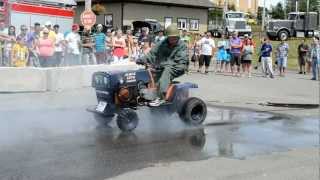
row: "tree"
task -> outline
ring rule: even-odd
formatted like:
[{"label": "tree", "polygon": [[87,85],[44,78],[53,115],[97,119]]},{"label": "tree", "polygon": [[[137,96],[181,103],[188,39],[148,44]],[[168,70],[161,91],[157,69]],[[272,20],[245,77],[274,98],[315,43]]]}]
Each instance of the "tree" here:
[{"label": "tree", "polygon": [[[259,6],[258,9],[257,18],[259,23],[263,22],[262,21],[263,9],[264,8]],[[266,8],[265,7],[266,11],[266,16],[268,13],[268,9]]]},{"label": "tree", "polygon": [[273,19],[284,19],[285,17],[284,9],[282,3],[278,2],[276,6],[272,6],[271,9],[271,15]]},{"label": "tree", "polygon": [[228,10],[231,11],[235,11],[236,9],[234,4],[228,4]]},{"label": "tree", "polygon": [[[286,12],[294,12],[296,9],[296,0],[286,0],[285,2]],[[318,8],[319,2],[320,4],[319,0],[309,0],[310,5],[309,6],[309,11],[319,11]],[[302,12],[306,12],[307,10],[307,0],[298,0],[298,10]]]},{"label": "tree", "polygon": [[223,9],[221,8],[212,8],[214,9],[210,9],[208,17],[210,21],[211,20],[222,19],[223,13]]}]

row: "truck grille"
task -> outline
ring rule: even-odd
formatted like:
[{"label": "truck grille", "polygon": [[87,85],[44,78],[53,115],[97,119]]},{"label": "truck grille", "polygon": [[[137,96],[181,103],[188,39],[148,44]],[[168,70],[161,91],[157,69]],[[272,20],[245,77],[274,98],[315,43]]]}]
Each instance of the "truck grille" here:
[{"label": "truck grille", "polygon": [[246,22],[244,21],[236,21],[235,25],[235,29],[245,29],[246,27]]}]

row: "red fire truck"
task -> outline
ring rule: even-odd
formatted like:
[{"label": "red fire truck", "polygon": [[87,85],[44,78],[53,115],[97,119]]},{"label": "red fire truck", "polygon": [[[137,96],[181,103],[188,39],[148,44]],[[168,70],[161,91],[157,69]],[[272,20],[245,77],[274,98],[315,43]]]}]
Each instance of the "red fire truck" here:
[{"label": "red fire truck", "polygon": [[27,25],[30,29],[36,21],[43,25],[45,24],[45,22],[49,21],[53,24],[59,24],[62,32],[70,30],[73,23],[74,16],[75,14],[74,9],[77,3],[73,0],[0,0],[0,22],[4,22],[6,24],[15,26],[19,30],[20,25]]}]

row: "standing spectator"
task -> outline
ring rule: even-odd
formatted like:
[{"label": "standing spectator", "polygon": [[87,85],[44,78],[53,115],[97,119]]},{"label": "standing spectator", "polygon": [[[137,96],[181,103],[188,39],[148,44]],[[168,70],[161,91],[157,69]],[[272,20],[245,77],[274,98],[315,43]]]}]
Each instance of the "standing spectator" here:
[{"label": "standing spectator", "polygon": [[188,34],[188,31],[187,30],[183,30],[182,33],[181,37],[179,38],[187,44],[187,47],[190,47],[191,38],[190,37]]},{"label": "standing spectator", "polygon": [[262,70],[266,78],[268,73],[270,76],[270,78],[274,78],[272,66],[272,46],[268,38],[266,37],[265,36],[261,49],[261,54]]},{"label": "standing spectator", "polygon": [[6,64],[3,61],[4,51],[5,41],[9,41],[10,39],[7,33],[8,33],[8,29],[5,27],[5,23],[1,22],[0,23],[0,66],[2,66]]},{"label": "standing spectator", "polygon": [[23,38],[18,36],[16,39],[16,41],[17,43],[13,46],[11,55],[12,65],[15,67],[26,67],[29,53],[28,49]]},{"label": "standing spectator", "polygon": [[254,51],[254,44],[251,37],[250,39],[249,36],[246,34],[245,34],[243,43],[242,52],[241,63],[242,65],[243,73],[245,73],[247,72],[249,79],[251,76],[251,67],[253,56],[252,58]]},{"label": "standing spectator", "polygon": [[218,41],[218,51],[216,61],[216,72],[223,72],[223,66],[227,59],[227,54],[226,50],[227,46],[227,42],[224,37],[224,36],[223,34],[220,41]]},{"label": "standing spectator", "polygon": [[102,32],[103,30],[103,26],[102,24],[98,24],[97,27],[97,31],[94,35],[95,48],[95,52],[98,65],[99,64],[105,64],[106,62],[106,51],[105,53],[106,47],[106,37],[104,33]]},{"label": "standing spectator", "polygon": [[312,46],[311,50],[312,66],[312,74],[313,76],[311,80],[316,80],[318,79],[319,81],[319,72],[320,56],[320,44],[319,37],[317,36],[315,37],[314,37]]},{"label": "standing spectator", "polygon": [[277,59],[279,68],[280,76],[285,76],[285,72],[287,65],[288,56],[289,50],[289,45],[284,41],[286,40],[281,40],[281,43],[278,45],[277,50]]},{"label": "standing spectator", "polygon": [[306,39],[304,39],[302,43],[298,46],[298,61],[299,67],[300,69],[299,74],[306,74],[305,68],[305,64],[308,58],[309,47],[306,42]]},{"label": "standing spectator", "polygon": [[93,38],[94,39],[89,30],[86,29],[83,34],[82,39],[82,64],[87,65],[92,64],[96,64],[96,57],[94,53],[94,49],[95,43],[93,42]]},{"label": "standing spectator", "polygon": [[134,41],[133,48],[132,47],[133,51],[132,49],[131,61],[136,61],[140,56],[140,47],[138,43],[138,41],[135,37],[133,41]]},{"label": "standing spectator", "polygon": [[106,61],[109,65],[111,63],[113,58],[112,57],[112,46],[113,38],[111,29],[109,29],[107,30],[106,43]]},{"label": "standing spectator", "polygon": [[57,24],[55,25],[54,26],[54,32],[56,33],[55,44],[54,61],[54,65],[56,66],[60,66],[62,62],[63,56],[63,52],[65,44],[64,43],[64,36],[63,34],[59,32],[59,25]]},{"label": "standing spectator", "polygon": [[210,32],[206,32],[205,37],[204,37],[200,40],[201,46],[201,53],[199,61],[199,67],[198,72],[200,72],[204,64],[205,66],[205,74],[207,74],[209,69],[210,64],[213,53],[214,47],[215,49],[215,44],[214,40],[210,37],[211,35],[211,33]]},{"label": "standing spectator", "polygon": [[42,32],[43,32],[43,37],[39,37],[41,38],[36,42],[36,48],[38,52],[39,56],[40,63],[41,67],[53,67],[56,65],[54,60],[53,58],[55,46],[54,47],[55,42],[50,38],[49,37],[49,30],[46,28],[44,28]]},{"label": "standing spectator", "polygon": [[3,62],[3,66],[11,66],[12,62],[11,64],[11,59],[12,49],[15,43],[16,39],[16,31],[14,26],[9,26],[8,31],[8,39],[5,41],[4,46],[4,51]]},{"label": "standing spectator", "polygon": [[[232,56],[231,63],[231,71],[233,76],[240,76],[240,72],[241,56],[242,41],[241,40],[238,36],[238,34],[235,30],[235,32],[233,32],[232,37],[230,41],[231,51]],[[236,67],[236,71],[235,73],[235,69]]]},{"label": "standing spectator", "polygon": [[200,48],[201,44],[200,42],[201,38],[199,34],[197,34],[194,39],[193,45],[192,46],[193,54],[191,58],[191,62],[193,63],[195,69],[196,66],[196,64],[199,60],[200,54]]},{"label": "standing spectator", "polygon": [[[143,27],[141,31],[141,34],[138,39],[139,44],[141,45],[141,43],[145,41],[145,40],[149,42],[153,42],[152,39],[152,38],[149,34],[149,29],[147,27]],[[149,45],[152,46],[152,44]]]},{"label": "standing spectator", "polygon": [[126,44],[126,52],[128,57],[130,56],[131,58],[133,47],[133,37],[132,32],[131,30],[127,30],[126,33],[126,38],[125,36]]},{"label": "standing spectator", "polygon": [[26,25],[21,25],[20,28],[20,34],[16,37],[18,38],[19,36],[19,40],[20,38],[23,42],[24,40],[24,45],[27,45],[28,41],[27,43],[28,37],[27,38],[28,29]]},{"label": "standing spectator", "polygon": [[154,44],[155,43],[156,44],[164,40],[165,38],[164,34],[164,30],[160,29],[162,30],[159,30],[158,34],[155,38]]},{"label": "standing spectator", "polygon": [[120,30],[118,30],[116,36],[113,40],[113,58],[114,62],[118,63],[119,62],[123,60],[125,54],[125,50],[126,44],[125,40],[122,36],[122,31]]},{"label": "standing spectator", "polygon": [[40,32],[41,30],[40,23],[37,23],[37,21],[34,25],[34,31],[29,32],[27,35],[27,46],[29,50],[29,56],[28,63],[27,63],[29,66],[40,67],[40,64],[38,55],[36,51],[35,46],[36,41],[38,41],[40,37]]},{"label": "standing spectator", "polygon": [[72,27],[72,32],[68,33],[65,39],[67,43],[67,52],[65,60],[66,61],[66,65],[72,66],[76,65],[80,65],[80,45],[81,43],[80,36],[78,33],[79,29],[79,25],[77,24],[73,24]]},{"label": "standing spectator", "polygon": [[[46,27],[49,31],[48,36],[54,43],[56,39],[56,34],[52,28],[53,28],[52,25],[53,24],[49,21],[48,21],[46,22],[45,23],[45,29]],[[43,30],[40,35],[42,38],[43,34]]]}]

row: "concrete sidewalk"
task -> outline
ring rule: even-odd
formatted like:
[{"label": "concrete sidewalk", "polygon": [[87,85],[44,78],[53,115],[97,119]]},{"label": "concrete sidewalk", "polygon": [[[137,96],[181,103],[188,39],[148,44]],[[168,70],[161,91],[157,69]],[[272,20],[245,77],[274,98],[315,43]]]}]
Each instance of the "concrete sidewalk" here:
[{"label": "concrete sidewalk", "polygon": [[308,109],[286,108],[264,106],[260,105],[268,102],[279,103],[286,103],[290,104],[294,103],[301,104],[319,104],[319,81],[310,81],[310,75],[300,75],[293,72],[288,72],[286,77],[281,77],[277,76],[273,79],[262,77],[257,71],[251,78],[245,77],[235,77],[228,75],[210,73],[207,75],[201,74],[193,71],[179,79],[179,81],[188,82],[196,82],[200,87],[194,92],[196,96],[200,97],[210,104],[214,105],[235,107],[247,109],[252,109],[260,111],[267,111],[292,115],[299,116],[319,116],[319,109]]}]

